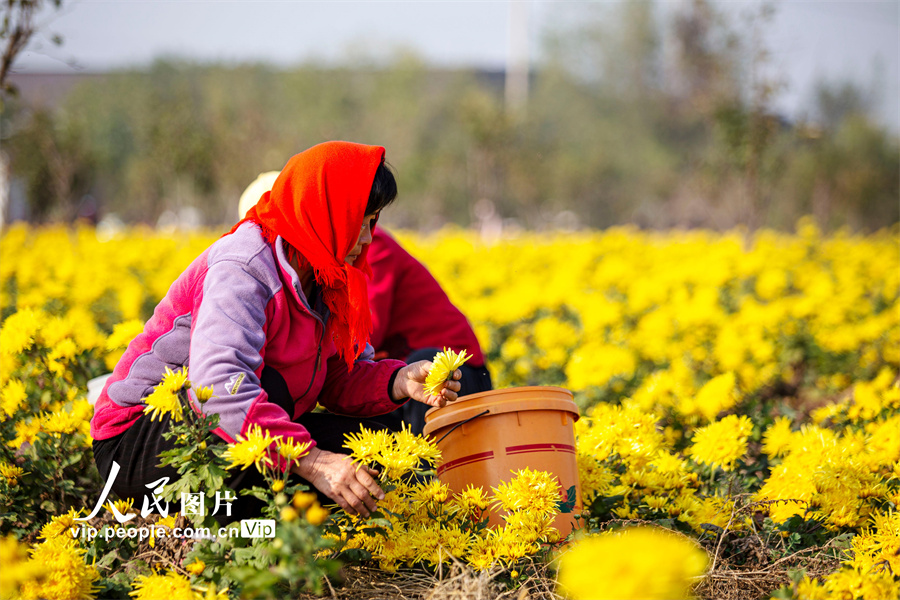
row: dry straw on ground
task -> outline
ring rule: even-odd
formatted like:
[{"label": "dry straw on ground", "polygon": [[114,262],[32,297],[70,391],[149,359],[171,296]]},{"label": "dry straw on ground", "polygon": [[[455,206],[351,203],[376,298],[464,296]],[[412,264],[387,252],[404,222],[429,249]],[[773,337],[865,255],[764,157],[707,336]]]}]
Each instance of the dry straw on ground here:
[{"label": "dry straw on ground", "polygon": [[[523,580],[516,586],[510,588],[500,580],[507,572],[503,569],[495,569],[481,572],[477,572],[457,561],[451,566],[446,566],[433,574],[418,570],[402,570],[395,574],[389,574],[377,569],[361,567],[346,567],[343,572],[344,580],[342,585],[329,584],[329,591],[323,597],[340,600],[563,600],[555,591],[555,582],[544,566],[537,566],[536,574]],[[319,597],[307,594],[300,596],[300,600],[312,600]]]},{"label": "dry straw on ground", "polygon": [[[821,577],[839,568],[838,549],[831,543],[788,553],[783,538],[760,535],[753,527],[736,532],[731,526],[746,515],[757,516],[764,503],[747,502],[737,506],[727,526],[702,543],[710,558],[709,570],[693,589],[694,597],[704,600],[739,600],[768,597],[775,589],[792,583],[792,573],[802,569],[811,577]],[[445,566],[433,574],[420,570],[408,569],[392,574],[374,568],[347,566],[342,572],[343,580],[340,584],[330,583],[324,597],[340,600],[563,600],[556,592],[556,583],[552,572],[546,565],[535,563],[522,572],[534,573],[517,581],[517,585],[509,586],[509,570],[497,568],[479,573],[456,561],[452,566]],[[639,525],[647,522],[616,520],[615,526]],[[311,600],[317,596],[302,595],[301,600]],[[695,543],[693,538],[685,537]]]},{"label": "dry straw on ground", "polygon": [[[774,590],[792,583],[792,574],[801,569],[812,578],[824,576],[836,570],[840,563],[833,539],[824,545],[805,548],[792,552],[788,552],[783,538],[770,536],[763,537],[753,524],[761,515],[760,509],[775,501],[741,503],[742,497],[736,496],[735,507],[727,525],[716,537],[705,544],[710,556],[710,568],[694,590],[697,597],[707,600],[742,600],[748,598],[768,597]],[[751,530],[743,530],[737,535],[732,528],[733,523],[750,516]]]}]

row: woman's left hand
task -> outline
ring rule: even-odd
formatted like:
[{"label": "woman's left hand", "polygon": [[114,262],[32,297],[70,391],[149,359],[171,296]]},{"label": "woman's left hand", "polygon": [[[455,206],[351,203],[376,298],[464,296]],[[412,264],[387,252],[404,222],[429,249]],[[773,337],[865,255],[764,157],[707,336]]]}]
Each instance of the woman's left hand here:
[{"label": "woman's left hand", "polygon": [[447,402],[452,402],[457,400],[461,385],[459,381],[462,375],[461,371],[457,369],[450,380],[445,383],[438,396],[426,395],[424,389],[425,380],[433,365],[431,361],[423,360],[408,365],[400,370],[394,380],[392,396],[395,400],[408,397],[431,406],[445,406]]}]

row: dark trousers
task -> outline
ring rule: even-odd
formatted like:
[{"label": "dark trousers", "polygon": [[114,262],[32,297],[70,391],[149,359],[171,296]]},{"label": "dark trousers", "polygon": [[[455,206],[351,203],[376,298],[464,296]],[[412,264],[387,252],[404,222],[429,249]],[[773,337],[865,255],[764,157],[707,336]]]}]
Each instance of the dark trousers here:
[{"label": "dark trousers", "polygon": [[[180,478],[174,466],[159,466],[159,453],[174,448],[174,440],[167,440],[162,435],[170,426],[169,415],[155,422],[143,414],[128,430],[110,439],[93,441],[95,462],[102,477],[107,480],[114,461],[121,465],[112,489],[121,499],[134,499],[136,509],[141,510],[145,497],[152,508],[154,500],[147,485],[168,476],[170,485]],[[308,430],[319,449],[346,454],[343,444],[345,434],[359,431],[361,425],[377,430],[384,429],[385,425],[368,420],[325,413],[307,413],[297,420]],[[215,518],[222,524],[236,520],[260,517],[263,503],[255,497],[238,494],[238,499],[232,502],[230,517],[221,507]],[[253,465],[243,470],[232,469],[225,484],[236,492],[253,486],[268,487],[262,475]],[[298,476],[291,474],[290,483],[304,483],[319,496],[320,503],[328,505],[334,502]],[[207,515],[213,512],[216,490],[204,490]],[[169,505],[170,514],[180,510],[180,503],[176,501]],[[220,437],[213,435],[217,443],[225,443]]]},{"label": "dark trousers", "polygon": [[[390,413],[372,418],[374,420],[394,430],[398,430],[407,424],[413,433],[421,435],[425,424],[425,414],[431,407],[420,402],[414,401],[409,402]],[[490,374],[486,367],[473,367],[466,364],[459,368],[462,374],[461,387],[459,397],[491,390],[492,386]],[[436,348],[427,348],[412,352],[406,359],[407,364],[423,360],[432,360],[437,353],[442,350]]]}]

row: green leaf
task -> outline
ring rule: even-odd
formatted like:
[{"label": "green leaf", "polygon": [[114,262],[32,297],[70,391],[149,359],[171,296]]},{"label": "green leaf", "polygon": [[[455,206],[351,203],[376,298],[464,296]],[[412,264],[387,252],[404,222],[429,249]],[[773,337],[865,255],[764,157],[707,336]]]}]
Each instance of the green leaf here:
[{"label": "green leaf", "polygon": [[559,503],[559,512],[564,514],[573,512],[576,502],[576,487],[573,485],[568,489],[566,494],[567,498],[565,502]]},{"label": "green leaf", "polygon": [[794,597],[791,586],[786,586],[779,588],[771,593],[771,598],[778,600],[793,600]]},{"label": "green leaf", "polygon": [[370,518],[367,522],[367,526],[375,527],[385,529],[383,530],[391,531],[393,528],[391,521],[385,518]]}]

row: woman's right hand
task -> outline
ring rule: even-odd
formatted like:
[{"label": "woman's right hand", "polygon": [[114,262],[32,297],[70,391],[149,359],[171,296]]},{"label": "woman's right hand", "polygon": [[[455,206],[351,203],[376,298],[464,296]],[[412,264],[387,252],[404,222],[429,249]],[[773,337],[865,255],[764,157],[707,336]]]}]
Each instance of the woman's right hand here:
[{"label": "woman's right hand", "polygon": [[375,508],[377,500],[383,499],[385,494],[373,477],[377,475],[377,471],[357,464],[347,455],[330,452],[313,447],[306,456],[300,459],[293,465],[292,470],[334,501],[349,514],[368,517]]}]

